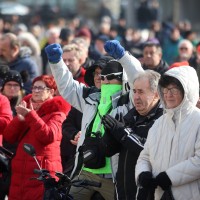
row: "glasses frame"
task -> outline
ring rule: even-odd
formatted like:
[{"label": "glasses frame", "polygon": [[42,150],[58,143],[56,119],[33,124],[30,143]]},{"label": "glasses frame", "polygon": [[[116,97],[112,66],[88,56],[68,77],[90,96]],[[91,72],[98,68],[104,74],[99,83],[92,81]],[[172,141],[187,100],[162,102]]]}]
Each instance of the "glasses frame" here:
[{"label": "glasses frame", "polygon": [[9,88],[13,88],[16,89],[20,88],[20,85],[16,83],[17,84],[6,83],[5,86]]},{"label": "glasses frame", "polygon": [[118,75],[118,77],[123,74],[123,72],[119,72],[117,73],[112,73],[105,75],[100,75],[101,80],[104,81],[106,77],[107,80],[112,80],[117,78]]},{"label": "glasses frame", "polygon": [[[168,94],[169,90],[172,95],[176,95],[181,92],[180,91],[177,87],[173,87],[171,88],[162,88],[161,90],[163,94]],[[164,92],[164,90],[165,90],[165,91]]]},{"label": "glasses frame", "polygon": [[46,90],[50,90],[51,89],[45,86],[44,87],[40,86],[33,86],[31,87],[32,93],[34,90],[34,93],[37,89],[38,92],[42,92]]}]

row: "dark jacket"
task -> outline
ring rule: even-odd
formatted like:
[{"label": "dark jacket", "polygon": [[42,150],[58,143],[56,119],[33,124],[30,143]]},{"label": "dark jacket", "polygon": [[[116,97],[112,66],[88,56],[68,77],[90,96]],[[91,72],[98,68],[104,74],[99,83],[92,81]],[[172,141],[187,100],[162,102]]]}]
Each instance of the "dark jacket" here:
[{"label": "dark jacket", "polygon": [[[168,63],[163,60],[161,60],[158,66],[154,69],[152,69],[162,75],[163,74],[168,70],[169,66],[170,65],[166,64]],[[150,69],[148,66],[144,65],[143,66],[144,71],[145,70]]]},{"label": "dark jacket", "polygon": [[73,140],[75,136],[81,129],[82,113],[73,107],[71,107],[71,109],[67,117],[63,123],[62,126],[62,134],[63,136],[61,142],[61,156],[62,160],[63,172],[66,174],[70,174],[74,166],[75,155],[76,151],[76,146],[72,144],[71,144],[70,140]]},{"label": "dark jacket", "polygon": [[[159,118],[163,114],[163,110],[160,106],[159,102],[149,113],[147,116],[141,116],[134,108],[129,111],[124,117],[125,125],[128,129],[127,129],[129,133],[125,139],[121,140],[121,143],[111,140],[109,140],[113,142],[107,142],[107,153],[110,156],[115,153],[119,152],[119,157],[118,168],[116,176],[116,180],[117,194],[119,200],[123,199],[130,200],[134,200],[136,193],[137,188],[135,182],[135,171],[134,169],[138,158],[140,153],[143,148],[143,145],[146,140],[149,130],[153,124],[155,120]],[[137,142],[134,136],[134,133],[138,137],[141,142]],[[114,148],[115,152],[109,152],[109,150],[113,150]]]}]

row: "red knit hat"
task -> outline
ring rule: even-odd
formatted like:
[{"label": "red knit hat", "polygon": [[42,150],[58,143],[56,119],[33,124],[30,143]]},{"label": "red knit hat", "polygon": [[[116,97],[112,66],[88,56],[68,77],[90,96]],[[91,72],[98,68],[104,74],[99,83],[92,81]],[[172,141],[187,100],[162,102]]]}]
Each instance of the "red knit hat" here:
[{"label": "red knit hat", "polygon": [[83,28],[81,29],[80,29],[76,35],[76,37],[86,37],[91,39],[92,38],[90,30],[87,28]]}]

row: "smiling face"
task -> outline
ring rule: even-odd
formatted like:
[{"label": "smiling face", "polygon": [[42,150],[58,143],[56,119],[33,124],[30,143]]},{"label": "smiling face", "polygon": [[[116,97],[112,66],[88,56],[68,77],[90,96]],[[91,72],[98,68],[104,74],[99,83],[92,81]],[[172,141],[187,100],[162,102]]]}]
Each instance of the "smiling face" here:
[{"label": "smiling face", "polygon": [[166,105],[166,108],[171,109],[175,108],[180,105],[183,99],[183,94],[177,86],[178,85],[173,84],[169,84],[166,88],[162,88],[162,90],[164,101]]},{"label": "smiling face", "polygon": [[100,77],[102,69],[100,67],[96,67],[94,73],[94,82],[95,86],[99,89],[101,88],[101,77]]},{"label": "smiling face", "polygon": [[158,101],[159,97],[158,98],[158,93],[151,90],[149,80],[146,78],[140,78],[135,81],[133,85],[133,92],[134,94],[133,99],[135,107],[135,108],[138,112],[140,115],[144,115],[144,116],[148,114],[151,109],[155,106]]}]

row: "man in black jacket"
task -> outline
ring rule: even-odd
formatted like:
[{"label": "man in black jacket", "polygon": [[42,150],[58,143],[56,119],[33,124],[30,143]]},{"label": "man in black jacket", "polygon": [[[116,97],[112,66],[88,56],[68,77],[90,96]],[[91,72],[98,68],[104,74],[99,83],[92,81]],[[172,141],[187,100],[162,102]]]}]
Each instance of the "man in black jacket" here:
[{"label": "man in black jacket", "polygon": [[149,69],[153,70],[157,72],[162,75],[163,73],[167,71],[169,67],[167,63],[162,59],[162,49],[158,41],[154,40],[152,40],[145,43],[143,49],[143,59],[142,57],[141,62],[143,63],[142,67],[143,65],[144,70]]},{"label": "man in black jacket", "polygon": [[103,123],[107,130],[103,140],[106,144],[106,152],[107,156],[111,156],[119,152],[118,170],[116,176],[116,185],[117,191],[116,198],[119,199],[134,200],[136,194],[137,188],[135,182],[135,169],[136,162],[145,142],[147,137],[148,131],[151,127],[157,118],[161,117],[163,110],[160,106],[159,97],[157,91],[157,87],[160,76],[157,72],[150,70],[145,70],[144,73],[139,74],[133,84],[133,102],[135,107],[132,109],[122,118],[122,116],[118,116],[118,120],[113,118],[109,115],[105,115],[102,120]]}]

